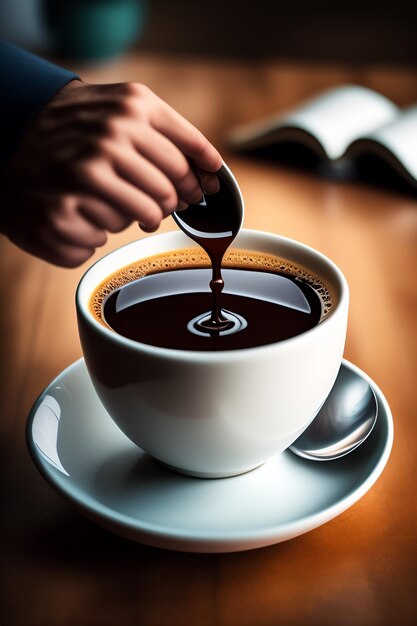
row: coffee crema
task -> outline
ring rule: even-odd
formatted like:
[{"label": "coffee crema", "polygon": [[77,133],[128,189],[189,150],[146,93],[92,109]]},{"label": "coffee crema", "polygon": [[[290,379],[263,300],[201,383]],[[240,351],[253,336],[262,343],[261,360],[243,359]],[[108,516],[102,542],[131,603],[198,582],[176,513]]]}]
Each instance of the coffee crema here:
[{"label": "coffee crema", "polygon": [[200,320],[211,311],[211,292],[209,286],[211,274],[211,261],[203,250],[188,248],[152,256],[133,263],[109,276],[96,290],[90,301],[90,310],[101,323],[119,334],[139,342],[164,348],[199,351],[236,350],[274,343],[296,336],[319,324],[328,314],[332,305],[332,298],[328,289],[321,280],[302,267],[283,259],[263,253],[234,249],[227,252],[222,263],[226,286],[221,298],[222,311],[235,321],[232,331],[201,332]]}]

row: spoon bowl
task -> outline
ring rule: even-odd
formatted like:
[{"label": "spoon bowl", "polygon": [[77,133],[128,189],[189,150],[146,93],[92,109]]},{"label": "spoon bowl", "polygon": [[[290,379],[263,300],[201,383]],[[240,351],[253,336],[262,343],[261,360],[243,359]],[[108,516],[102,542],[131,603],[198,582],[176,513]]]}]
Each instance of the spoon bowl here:
[{"label": "spoon bowl", "polygon": [[219,184],[219,190],[214,194],[203,194],[202,198],[198,204],[190,205],[184,210],[173,213],[173,217],[178,226],[192,239],[201,245],[209,255],[212,251],[214,240],[218,240],[216,248],[222,249],[224,252],[238,233],[243,223],[244,209],[243,198],[235,176],[224,162],[222,166],[216,173]]},{"label": "spoon bowl", "polygon": [[365,441],[371,432],[376,422],[378,411],[378,406],[375,393],[368,383],[358,374],[342,364],[332,390],[313,421],[296,441],[290,446],[290,450],[299,456],[310,460],[323,461],[337,459],[350,453]]},{"label": "spoon bowl", "polygon": [[241,328],[239,317],[234,314],[228,316],[221,308],[220,296],[224,286],[221,270],[221,264],[225,252],[237,235],[242,225],[244,210],[243,198],[236,180],[230,169],[224,164],[216,173],[219,187],[215,194],[203,194],[202,198],[198,204],[189,206],[180,212],[174,212],[173,217],[178,226],[182,229],[184,233],[199,244],[209,256],[212,267],[212,279],[210,283],[210,288],[212,292],[212,310],[207,316],[205,312],[194,321],[193,327],[199,333],[208,334],[231,331],[236,332]]}]

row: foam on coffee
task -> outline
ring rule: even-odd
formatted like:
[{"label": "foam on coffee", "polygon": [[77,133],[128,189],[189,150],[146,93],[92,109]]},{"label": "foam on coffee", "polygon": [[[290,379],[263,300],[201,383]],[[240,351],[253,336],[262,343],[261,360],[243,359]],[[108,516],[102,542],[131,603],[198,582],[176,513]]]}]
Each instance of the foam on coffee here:
[{"label": "foam on coffee", "polygon": [[[135,262],[117,271],[100,284],[92,296],[90,303],[90,310],[100,321],[103,325],[108,326],[103,318],[103,303],[110,294],[131,282],[141,278],[162,272],[168,272],[173,270],[211,267],[210,259],[204,251],[196,248],[188,248],[155,255]],[[237,249],[231,249],[226,254],[222,263],[222,268],[229,268],[254,270],[284,274],[304,280],[317,294],[321,302],[322,308],[321,322],[329,313],[332,306],[332,298],[329,290],[320,279],[301,266],[275,256],[262,253]]]}]

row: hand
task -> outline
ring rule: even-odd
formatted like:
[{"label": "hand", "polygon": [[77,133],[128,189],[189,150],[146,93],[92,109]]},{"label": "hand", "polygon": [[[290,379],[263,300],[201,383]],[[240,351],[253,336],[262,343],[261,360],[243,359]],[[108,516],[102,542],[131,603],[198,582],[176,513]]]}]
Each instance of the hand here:
[{"label": "hand", "polygon": [[[52,263],[72,268],[84,262],[107,241],[107,232],[119,232],[136,220],[145,232],[155,231],[166,216],[200,200],[203,186],[205,193],[215,193],[219,187],[215,173],[223,164],[218,152],[198,130],[144,85],[133,83],[106,85],[89,85],[73,80],[44,108],[23,139],[5,174],[5,187],[1,192],[1,230],[15,243],[27,251]],[[198,181],[193,166],[199,173]]]}]

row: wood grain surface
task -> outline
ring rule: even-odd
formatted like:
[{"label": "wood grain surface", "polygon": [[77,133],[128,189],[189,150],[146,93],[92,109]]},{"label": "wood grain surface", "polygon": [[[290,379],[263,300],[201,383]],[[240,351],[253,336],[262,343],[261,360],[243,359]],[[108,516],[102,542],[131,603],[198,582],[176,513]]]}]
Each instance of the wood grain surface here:
[{"label": "wood grain surface", "polygon": [[[322,251],[338,264],[347,277],[351,291],[350,316],[345,356],[375,379],[389,401],[395,421],[394,450],[385,471],[369,493],[342,515],[314,531],[287,542],[255,551],[221,555],[199,555],[158,550],[124,540],[88,522],[49,488],[32,464],[25,446],[25,423],[29,409],[42,389],[63,369],[81,355],[75,319],[74,290],[86,266],[71,270],[55,268],[20,251],[5,239],[1,239],[1,305],[2,382],[0,436],[2,468],[2,600],[5,625],[71,626],[76,625],[217,626],[351,626],[410,626],[415,623],[417,575],[417,507],[415,494],[417,445],[416,395],[417,227],[417,197],[405,191],[358,182],[335,182],[296,168],[239,157],[224,151],[224,156],[239,180],[246,203],[245,226],[293,237]],[[294,105],[322,89],[342,83],[359,83],[381,91],[402,107],[417,101],[417,73],[393,68],[296,65],[263,62],[250,65],[170,58],[129,56],[110,65],[80,69],[85,80],[92,82],[119,82],[129,80],[143,81],[206,133],[222,149],[225,135],[232,126]],[[95,258],[144,234],[135,226],[111,238]],[[167,218],[160,231],[174,230],[174,222]]]}]

